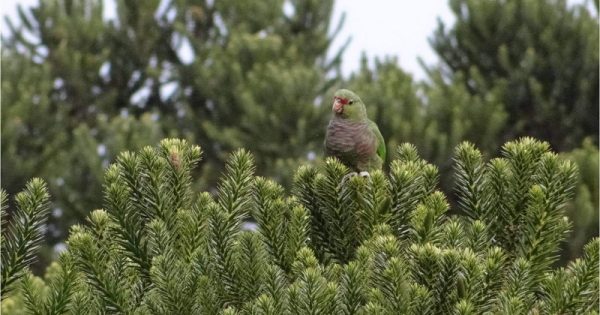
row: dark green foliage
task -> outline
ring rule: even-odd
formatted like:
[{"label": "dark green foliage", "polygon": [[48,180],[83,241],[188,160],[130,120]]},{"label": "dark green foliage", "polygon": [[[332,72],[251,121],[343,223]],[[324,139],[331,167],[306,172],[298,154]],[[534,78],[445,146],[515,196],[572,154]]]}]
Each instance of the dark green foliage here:
[{"label": "dark green foliage", "polygon": [[56,275],[48,280],[48,293],[44,293],[41,288],[34,283],[34,278],[29,272],[25,277],[21,285],[26,308],[28,313],[33,314],[63,314],[70,310],[72,296],[75,295],[77,275],[73,263],[72,258],[67,254],[60,256],[58,260],[58,270]]},{"label": "dark green foliage", "polygon": [[485,167],[481,161],[481,155],[473,146],[466,144],[459,146],[456,152],[457,184],[459,195],[459,204],[474,218],[479,219],[489,227],[493,241],[515,255],[526,258],[530,262],[536,284],[541,281],[544,271],[548,269],[557,258],[560,242],[564,240],[570,227],[566,217],[564,208],[568,200],[572,197],[577,178],[577,170],[572,162],[559,159],[556,154],[549,152],[548,145],[529,138],[524,138],[519,141],[508,143],[503,147],[503,158],[494,159]]},{"label": "dark green foliage", "polygon": [[414,146],[409,144],[403,144],[398,147],[398,160],[393,161],[390,166],[390,175],[389,179],[391,186],[390,190],[391,210],[390,225],[400,237],[404,237],[409,232],[408,223],[411,218],[411,213],[419,202],[427,195],[433,192],[437,184],[438,176],[438,172],[436,167],[420,159]]},{"label": "dark green foliage", "polygon": [[447,26],[441,22],[430,41],[441,60],[443,78],[459,82],[473,95],[486,95],[493,91],[509,116],[502,130],[503,139],[509,139],[519,136],[533,136],[550,142],[556,150],[571,150],[589,135],[598,144],[598,27],[597,12],[591,12],[584,3],[574,4],[564,0],[537,1],[532,0],[479,1],[475,0],[451,0],[449,4],[456,19],[455,25]]},{"label": "dark green foliage", "polygon": [[[449,201],[464,213],[471,205],[474,212],[482,210],[478,200],[467,197],[465,205],[459,205],[450,192],[454,191],[466,197],[481,188],[478,177],[462,191],[457,191],[451,176],[453,163],[452,150],[463,141],[469,141],[481,150],[480,156],[464,162],[479,164],[478,160],[497,155],[503,142],[522,136],[533,136],[549,142],[556,151],[576,150],[573,159],[584,170],[580,173],[585,183],[576,189],[575,205],[567,212],[574,225],[574,233],[569,240],[568,250],[562,253],[562,263],[580,255],[584,243],[597,235],[597,203],[589,203],[597,198],[593,184],[590,176],[597,177],[598,157],[594,158],[592,147],[598,144],[598,32],[597,12],[590,5],[560,0],[541,1],[535,0],[510,0],[498,1],[452,0],[449,4],[456,20],[450,25],[441,23],[429,41],[442,62],[424,66],[427,76],[425,81],[417,82],[398,65],[398,61],[392,58],[369,60],[363,58],[360,69],[347,79],[345,84],[362,96],[370,115],[378,125],[390,149],[405,141],[414,143],[423,157],[439,168],[441,190],[448,194]],[[492,172],[504,172],[506,168],[501,160],[490,166]],[[498,203],[499,211],[506,211],[511,205]],[[576,149],[587,138],[587,150]],[[502,194],[503,186],[493,186]],[[455,164],[457,172],[462,166]],[[505,197],[501,202],[510,202]]]},{"label": "dark green foliage", "polygon": [[[502,142],[520,136],[536,136],[550,142],[556,150],[572,150],[586,136],[597,146],[598,25],[593,12],[580,5],[570,5],[565,1],[509,0],[491,3],[468,0],[449,1],[457,21],[451,26],[441,25],[430,41],[442,60],[440,65],[427,66],[428,80],[417,83],[391,59],[376,59],[372,68],[364,57],[361,68],[344,81],[338,71],[345,46],[333,53],[330,46],[344,20],[332,21],[333,1],[170,1],[117,1],[113,19],[105,19],[108,8],[102,0],[54,0],[41,2],[32,8],[20,8],[18,18],[9,22],[2,38],[3,101],[2,130],[2,180],[8,194],[15,195],[30,177],[45,177],[54,201],[39,265],[33,267],[38,273],[49,262],[54,245],[65,240],[69,226],[84,221],[89,211],[101,203],[103,170],[125,149],[138,150],[165,137],[180,137],[203,146],[205,156],[191,185],[211,191],[215,186],[228,152],[240,147],[253,148],[257,174],[272,177],[286,189],[293,186],[292,170],[314,158],[319,161],[332,87],[340,82],[359,93],[389,146],[387,161],[395,159],[393,148],[404,142],[414,143],[422,156],[439,168],[441,191],[451,192],[452,149],[466,139],[482,150],[482,159],[495,155]],[[578,186],[576,201],[579,212],[568,211],[576,231],[568,257],[576,257],[589,237],[598,234],[596,225],[583,227],[594,208],[587,201],[597,191]],[[362,199],[360,206],[373,208],[357,220],[374,223],[382,215],[390,214],[391,199],[377,199],[372,205]],[[378,184],[365,194],[380,194],[387,189],[378,176]],[[359,231],[358,239],[366,238],[372,227]],[[356,243],[351,237],[343,243]],[[311,220],[322,220],[316,214]]]},{"label": "dark green foliage", "polygon": [[546,278],[543,284],[547,293],[547,295],[542,303],[542,311],[549,313],[565,313],[571,308],[576,308],[580,309],[582,313],[597,311],[597,306],[599,302],[599,285],[598,278],[599,266],[598,266],[600,242],[596,239],[584,246],[584,253],[583,257],[572,262],[565,268],[560,269],[550,277]]},{"label": "dark green foliage", "polygon": [[253,218],[257,221],[258,227],[258,231],[267,245],[267,249],[272,258],[277,262],[278,267],[290,273],[292,264],[295,259],[295,253],[306,244],[307,237],[306,232],[308,228],[308,221],[309,217],[304,207],[298,203],[296,199],[292,198],[283,199],[283,188],[272,181],[257,177],[254,184],[255,188],[253,197],[255,209],[252,213]]},{"label": "dark green foliage", "polygon": [[45,178],[54,197],[52,208],[58,209],[50,219],[43,258],[48,263],[53,245],[65,240],[69,226],[84,221],[89,211],[102,202],[102,178],[104,169],[124,150],[138,150],[165,137],[179,137],[203,145],[204,159],[192,185],[210,190],[214,188],[228,153],[241,146],[253,149],[258,174],[273,176],[286,187],[290,187],[293,173],[288,171],[307,161],[309,156],[320,153],[328,106],[322,106],[324,97],[339,76],[340,51],[331,53],[330,44],[342,21],[331,21],[333,1],[207,1],[114,1],[115,11],[102,0],[52,0],[37,3],[31,8],[20,7],[18,18],[9,20],[2,38],[2,144],[2,181],[8,193],[14,195],[27,179],[37,176]]},{"label": "dark green foliage", "polygon": [[[98,113],[97,105],[90,106],[93,115],[85,122],[70,111],[72,104],[65,102],[60,96],[65,87],[57,88],[53,87],[53,79],[49,64],[38,65],[27,60],[25,56],[2,49],[2,67],[4,76],[2,82],[3,105],[2,112],[2,182],[9,194],[16,194],[27,178],[38,176],[45,178],[54,198],[51,205],[54,214],[49,217],[46,233],[46,242],[52,245],[66,238],[69,226],[77,222],[82,222],[90,210],[102,202],[102,187],[103,169],[118,153],[126,148],[140,148],[144,145],[158,142],[164,135],[150,113],[136,117],[125,115],[110,116],[106,112]],[[53,249],[47,246],[42,249],[42,265],[48,265]],[[19,78],[18,82],[4,78]]]},{"label": "dark green foliage", "polygon": [[49,196],[46,183],[38,178],[29,181],[24,191],[18,193],[15,197],[16,210],[13,210],[9,221],[6,214],[8,197],[4,191],[0,189],[2,226],[2,236],[0,246],[1,250],[1,276],[2,300],[14,289],[14,284],[26,274],[26,269],[36,259],[35,255],[43,240],[43,229],[45,226],[49,210]]},{"label": "dark green foliage", "polygon": [[575,189],[575,198],[567,205],[567,212],[573,223],[573,231],[568,240],[568,252],[562,257],[563,261],[574,259],[582,254],[583,247],[590,235],[598,235],[598,231],[599,227],[598,223],[600,206],[598,201],[599,181],[598,177],[600,161],[598,147],[592,144],[591,139],[586,139],[583,143],[581,147],[562,155],[577,164],[579,171],[579,176],[578,183]]},{"label": "dark green foliage", "polygon": [[[571,313],[592,313],[598,302],[598,238],[586,245],[584,255],[563,268],[552,268],[569,227],[564,207],[577,181],[575,165],[548,151],[548,144],[527,138],[505,144],[502,157],[485,163],[475,147],[465,142],[456,148],[457,186],[459,205],[466,215],[451,215],[445,195],[436,190],[437,170],[419,157],[413,145],[401,144],[390,174],[377,171],[367,178],[357,176],[342,181],[347,171],[338,160],[328,159],[321,168],[301,167],[296,174],[294,196],[288,196],[280,185],[254,174],[253,156],[242,149],[231,154],[215,195],[193,193],[191,173],[200,158],[201,149],[182,140],[164,139],[158,147],[123,153],[106,171],[104,210],[90,212],[87,224],[72,227],[67,249],[49,271],[45,282],[27,272],[17,291],[2,303],[4,313],[60,314],[64,313],[205,314],[474,314]],[[244,230],[244,221],[251,216],[258,224],[255,230]]]}]

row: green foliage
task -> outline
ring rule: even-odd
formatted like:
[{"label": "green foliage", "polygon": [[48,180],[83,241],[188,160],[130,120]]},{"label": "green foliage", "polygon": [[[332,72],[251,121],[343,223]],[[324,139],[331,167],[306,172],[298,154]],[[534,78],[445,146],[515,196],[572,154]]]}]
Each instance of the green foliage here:
[{"label": "green foliage", "polygon": [[[47,65],[40,66],[30,65],[20,56],[7,55],[6,48],[3,52],[2,64],[5,75],[19,77],[21,81],[2,80],[3,99],[7,105],[3,106],[2,125],[2,181],[10,194],[17,193],[16,189],[21,186],[26,178],[40,176],[48,179],[48,187],[55,198],[52,202],[53,215],[49,217],[46,240],[50,245],[65,239],[70,225],[84,220],[89,210],[101,202],[103,170],[118,152],[126,148],[139,148],[143,145],[158,142],[164,135],[150,113],[142,115],[138,118],[126,115],[110,117],[106,113],[96,114],[86,123],[73,121],[67,104],[56,97]],[[49,263],[52,248],[43,249],[46,254],[41,257],[45,265]]]},{"label": "green foliage", "polygon": [[[178,137],[202,145],[205,154],[192,185],[214,190],[228,153],[239,147],[253,148],[257,175],[272,177],[287,190],[294,185],[291,169],[320,159],[324,127],[326,123],[330,90],[340,81],[361,95],[391,150],[403,142],[413,142],[423,157],[439,167],[441,190],[451,192],[452,149],[466,139],[482,150],[482,157],[493,156],[504,141],[520,136],[534,136],[549,141],[556,150],[572,150],[587,136],[597,146],[598,25],[593,13],[579,5],[567,5],[565,1],[508,0],[492,3],[467,0],[449,1],[457,22],[451,26],[441,25],[430,41],[441,59],[441,65],[427,67],[428,81],[416,82],[391,59],[376,60],[370,68],[365,57],[359,70],[343,81],[338,70],[345,46],[332,53],[329,46],[344,23],[332,20],[333,1],[169,1],[117,1],[113,18],[105,19],[105,0],[54,0],[19,9],[18,19],[9,20],[2,38],[3,110],[1,121],[3,184],[9,194],[16,194],[30,177],[44,177],[54,198],[40,265],[48,265],[53,245],[65,240],[69,225],[82,222],[89,212],[102,201],[101,179],[104,169],[124,149],[136,150],[167,137]],[[573,253],[580,253],[582,244],[598,231],[577,228],[583,220],[574,220],[576,230],[587,232],[574,238]],[[577,208],[589,208],[585,188],[578,189]],[[395,158],[389,149],[387,162]]]},{"label": "green foliage", "polygon": [[14,289],[15,283],[19,281],[26,273],[26,269],[35,259],[35,254],[43,240],[43,229],[45,226],[49,210],[49,195],[45,182],[38,178],[35,178],[28,182],[26,188],[15,196],[15,203],[17,207],[11,214],[10,222],[7,222],[7,204],[8,198],[6,193],[2,190],[0,190],[2,218],[2,236],[0,246],[1,250],[1,276],[2,300]]},{"label": "green foliage", "polygon": [[503,142],[502,131],[506,126],[509,116],[502,104],[501,97],[497,89],[492,89],[476,94],[470,93],[467,84],[472,78],[457,74],[452,81],[445,80],[443,74],[440,70],[429,70],[431,81],[423,87],[426,99],[425,106],[428,110],[427,115],[430,125],[424,132],[431,140],[432,144],[425,147],[432,151],[428,152],[427,157],[432,159],[444,170],[449,169],[451,163],[448,157],[456,146],[463,141],[467,140],[473,143],[489,154],[494,153]]},{"label": "green foliage", "polygon": [[333,1],[205,1],[115,1],[116,9],[113,19],[105,19],[105,0],[53,0],[41,2],[32,8],[20,7],[17,21],[9,21],[2,38],[3,99],[2,132],[2,180],[8,194],[14,194],[31,177],[47,178],[57,216],[50,219],[47,240],[50,246],[65,240],[69,226],[83,221],[89,212],[101,202],[101,179],[104,168],[122,151],[140,149],[165,137],[179,137],[198,143],[204,148],[204,160],[194,184],[213,189],[228,153],[241,146],[254,149],[258,174],[276,177],[286,187],[290,187],[292,174],[285,171],[307,161],[308,154],[320,151],[328,106],[321,106],[322,98],[339,76],[340,52],[328,57],[329,46],[338,29],[330,29]]},{"label": "green foliage", "polygon": [[[407,140],[415,145],[423,157],[439,168],[441,190],[448,194],[456,190],[459,195],[482,188],[479,184],[482,178],[474,178],[466,192],[455,186],[451,176],[454,160],[450,159],[454,148],[463,141],[468,141],[481,149],[481,156],[466,162],[483,165],[478,161],[497,155],[503,142],[522,136],[532,136],[549,142],[553,149],[561,151],[574,150],[587,138],[592,147],[598,144],[598,51],[598,31],[597,12],[583,5],[560,0],[544,1],[528,0],[483,1],[453,0],[448,2],[456,20],[451,26],[441,23],[429,41],[440,58],[440,64],[423,65],[428,77],[424,82],[414,82],[410,75],[401,69],[394,58],[376,59],[371,63],[364,57],[360,69],[344,82],[360,95],[385,138],[390,149]],[[584,244],[592,238],[598,236],[596,211],[598,203],[588,203],[597,199],[597,186],[579,186],[576,190],[575,203],[567,213],[574,224],[575,233],[569,238],[569,243],[562,255],[563,263],[580,255]],[[588,177],[596,177],[598,160],[592,155],[585,159],[583,151],[579,151],[573,159],[583,170],[580,174],[588,185],[593,182]],[[483,205],[472,199],[462,205],[450,194],[449,201],[463,211],[471,208],[477,213]],[[504,161],[492,161],[492,172],[506,172]],[[392,149],[388,161],[393,159]]]},{"label": "green foliage", "polygon": [[570,236],[568,242],[568,251],[566,255],[563,255],[563,259],[574,259],[582,254],[583,246],[589,237],[589,235],[598,235],[598,225],[600,205],[598,201],[599,181],[598,176],[600,159],[599,154],[598,147],[592,144],[591,139],[586,139],[583,143],[581,147],[569,152],[564,153],[563,156],[577,164],[579,171],[578,183],[575,189],[576,191],[575,198],[569,204],[566,211],[573,222],[573,232]]},{"label": "green foliage", "polygon": [[598,262],[599,256],[599,248],[600,242],[596,241],[589,243],[584,247],[584,252],[583,257],[572,262],[565,268],[561,268],[552,275],[546,278],[543,284],[547,294],[541,304],[543,313],[564,313],[573,308],[579,309],[582,314],[592,313],[597,310],[597,306],[599,302],[599,285],[597,277],[599,270]]},{"label": "green foliage", "polygon": [[68,254],[60,255],[57,265],[53,267],[58,269],[54,275],[48,277],[46,283],[42,288],[36,281],[34,276],[27,274],[21,285],[24,303],[28,313],[33,314],[63,314],[68,311],[72,296],[77,288],[76,279],[77,276],[74,268],[72,259]]},{"label": "green foliage", "polygon": [[[194,192],[192,174],[202,151],[183,140],[165,139],[156,147],[146,147],[136,152],[125,152],[105,171],[104,208],[91,212],[86,224],[72,227],[67,249],[48,271],[45,281],[26,273],[17,290],[1,303],[5,313],[63,314],[133,313],[138,314],[516,314],[533,311],[539,313],[591,313],[598,304],[599,290],[597,278],[600,241],[596,238],[586,245],[584,255],[563,268],[552,267],[570,224],[565,219],[565,205],[575,188],[577,173],[574,164],[549,151],[547,143],[525,138],[503,145],[502,156],[485,163],[476,147],[466,142],[456,148],[455,161],[459,207],[464,214],[451,214],[445,195],[437,190],[437,169],[420,158],[414,146],[407,144],[399,146],[389,174],[377,171],[367,178],[358,176],[342,180],[348,170],[338,161],[330,158],[320,167],[303,166],[297,171],[292,196],[272,180],[254,176],[254,158],[245,150],[231,153],[215,194]],[[244,221],[251,216],[256,222],[256,229],[244,229]]]},{"label": "green foliage", "polygon": [[507,143],[503,148],[503,158],[494,159],[485,167],[481,162],[481,155],[473,146],[465,144],[458,147],[456,156],[459,202],[467,214],[482,221],[489,227],[492,239],[514,254],[527,259],[531,264],[530,269],[540,269],[535,274],[539,276],[552,265],[556,258],[557,249],[571,226],[565,216],[564,206],[572,196],[577,179],[577,171],[574,163],[562,160],[554,153],[549,152],[548,144],[524,137],[521,141]]},{"label": "green foliage", "polygon": [[539,1],[532,0],[479,1],[475,0],[453,0],[448,2],[457,21],[450,28],[441,22],[430,42],[440,58],[443,77],[451,81],[458,80],[470,94],[484,96],[494,90],[497,101],[501,102],[508,115],[507,123],[502,129],[502,139],[509,139],[525,135],[549,141],[557,150],[569,150],[574,148],[586,137],[593,138],[594,143],[598,143],[598,35],[597,11],[592,13],[584,4],[572,4],[564,0]]}]

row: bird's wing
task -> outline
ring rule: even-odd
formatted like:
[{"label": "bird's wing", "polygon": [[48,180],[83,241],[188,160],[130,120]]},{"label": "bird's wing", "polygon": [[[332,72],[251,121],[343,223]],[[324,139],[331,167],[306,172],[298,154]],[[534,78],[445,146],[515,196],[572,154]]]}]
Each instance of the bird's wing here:
[{"label": "bird's wing", "polygon": [[376,124],[373,121],[369,120],[369,127],[376,136],[377,142],[377,148],[376,152],[378,156],[383,160],[381,161],[385,161],[386,157],[386,147],[384,139]]}]

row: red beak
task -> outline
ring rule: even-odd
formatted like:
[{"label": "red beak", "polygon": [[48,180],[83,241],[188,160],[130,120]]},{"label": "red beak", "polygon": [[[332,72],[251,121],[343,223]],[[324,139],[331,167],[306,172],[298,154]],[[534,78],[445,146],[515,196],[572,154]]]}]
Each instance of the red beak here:
[{"label": "red beak", "polygon": [[333,109],[333,111],[339,114],[343,113],[344,107],[344,105],[348,104],[348,100],[340,97],[334,97],[334,101],[332,109]]},{"label": "red beak", "polygon": [[333,111],[339,114],[341,114],[342,113],[344,108],[343,109],[344,104],[337,98],[334,99],[333,107]]}]

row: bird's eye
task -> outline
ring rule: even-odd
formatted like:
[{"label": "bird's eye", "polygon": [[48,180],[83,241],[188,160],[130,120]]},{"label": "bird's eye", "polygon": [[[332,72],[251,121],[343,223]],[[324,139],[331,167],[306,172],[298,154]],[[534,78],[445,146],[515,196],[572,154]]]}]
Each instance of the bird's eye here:
[{"label": "bird's eye", "polygon": [[352,100],[350,100],[349,103],[351,105],[355,102]]}]

